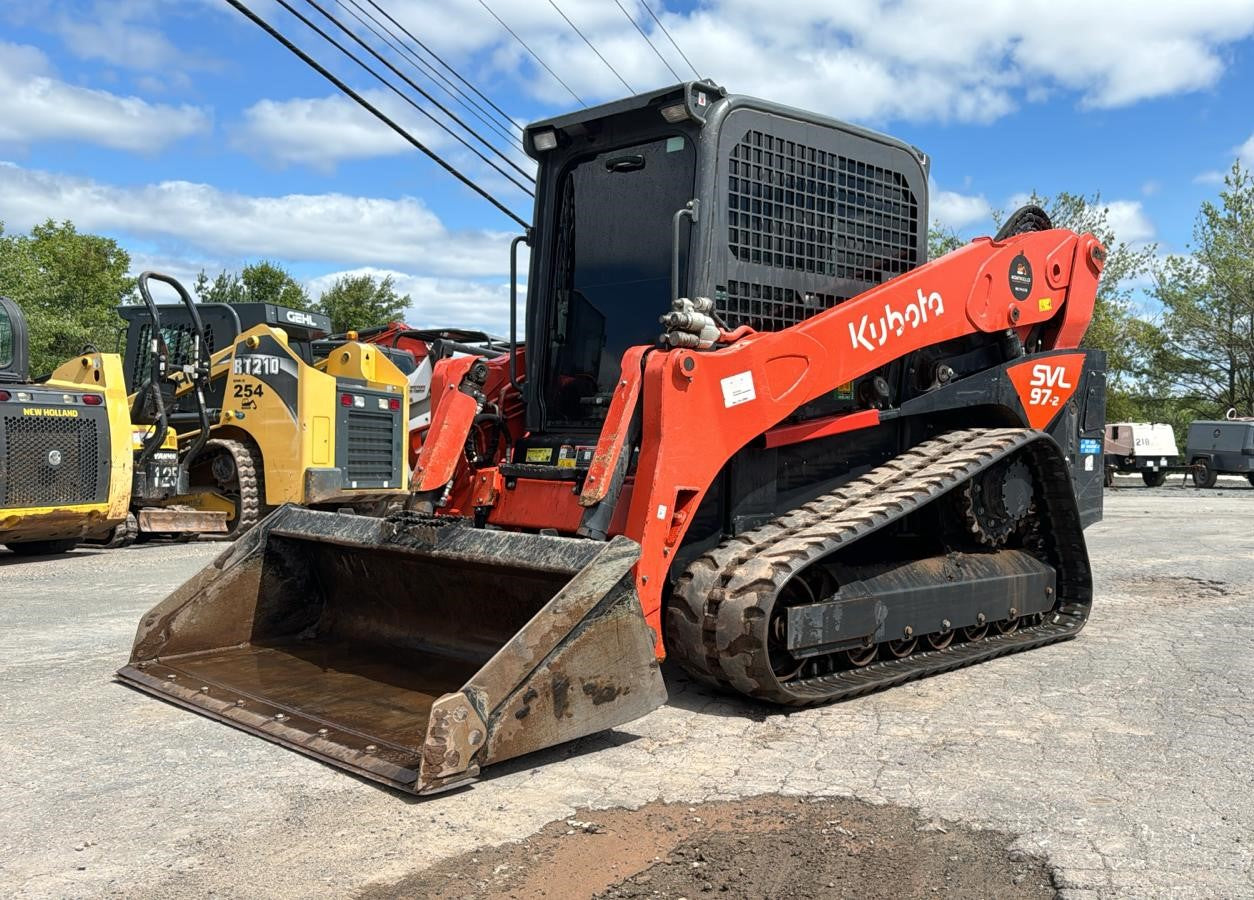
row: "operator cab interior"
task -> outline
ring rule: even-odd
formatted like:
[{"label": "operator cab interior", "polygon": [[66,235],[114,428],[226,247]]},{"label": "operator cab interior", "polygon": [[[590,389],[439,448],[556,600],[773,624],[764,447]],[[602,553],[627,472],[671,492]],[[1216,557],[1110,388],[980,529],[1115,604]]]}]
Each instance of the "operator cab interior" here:
[{"label": "operator cab interior", "polygon": [[[672,269],[672,217],[693,197],[695,150],[687,136],[672,134],[599,153],[572,163],[561,176],[557,227],[552,244],[554,313],[549,337],[555,378],[550,379],[547,402],[553,426],[570,428],[599,427],[620,372],[621,359],[629,347],[654,343],[660,331],[658,319],[669,307]],[[681,273],[687,254],[681,249]]]}]

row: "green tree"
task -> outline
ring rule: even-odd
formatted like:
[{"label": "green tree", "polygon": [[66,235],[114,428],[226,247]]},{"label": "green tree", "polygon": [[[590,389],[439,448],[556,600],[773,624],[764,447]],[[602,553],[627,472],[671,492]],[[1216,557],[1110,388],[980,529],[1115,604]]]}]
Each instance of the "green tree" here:
[{"label": "green tree", "polygon": [[238,274],[233,272],[222,271],[211,281],[203,269],[198,275],[193,287],[193,293],[202,303],[234,303],[245,302],[245,292],[243,283]]},{"label": "green tree", "polygon": [[1155,360],[1160,376],[1173,395],[1199,416],[1217,416],[1234,407],[1240,415],[1254,415],[1254,175],[1237,161],[1227,175],[1218,201],[1204,201],[1194,225],[1192,253],[1169,257],[1156,271],[1156,295],[1164,309],[1164,340]]},{"label": "green tree", "polygon": [[409,295],[399,295],[395,290],[392,276],[388,275],[377,281],[371,274],[340,276],[323,294],[314,308],[331,318],[333,331],[338,333],[380,325],[401,319],[411,303]]},{"label": "green tree", "polygon": [[264,302],[306,311],[311,307],[311,300],[302,285],[283,267],[266,259],[244,267],[240,273],[223,271],[211,281],[203,270],[198,274],[193,291],[202,302],[225,303]]},{"label": "green tree", "polygon": [[934,260],[964,245],[966,241],[953,229],[943,225],[939,222],[933,222],[928,231],[928,260]]},{"label": "green tree", "polygon": [[130,257],[113,239],[78,232],[73,223],[49,220],[32,228],[29,234],[6,234],[0,223],[0,293],[16,301],[23,309],[29,325],[32,374],[46,374],[89,344],[111,351],[122,323],[115,308],[134,299],[135,280],[128,275]]}]

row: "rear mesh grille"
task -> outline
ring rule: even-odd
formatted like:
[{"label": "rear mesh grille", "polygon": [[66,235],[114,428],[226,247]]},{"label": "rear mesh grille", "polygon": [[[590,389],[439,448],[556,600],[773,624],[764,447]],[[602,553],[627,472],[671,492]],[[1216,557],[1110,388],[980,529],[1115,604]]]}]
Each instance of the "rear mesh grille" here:
[{"label": "rear mesh grille", "polygon": [[725,321],[732,327],[748,325],[758,331],[774,331],[786,328],[833,306],[847,298],[827,293],[803,292],[791,288],[732,280],[724,287],[719,288],[717,306]]},{"label": "rear mesh grille", "polygon": [[46,506],[94,502],[98,499],[100,470],[99,461],[101,424],[98,420],[83,418],[56,419],[31,416],[3,416],[5,442],[4,495],[7,507]]},{"label": "rear mesh grille", "polygon": [[347,417],[347,435],[346,477],[349,482],[388,482],[394,487],[399,479],[399,473],[395,470],[396,460],[396,431],[400,418],[392,412],[351,409]]},{"label": "rear mesh grille", "polygon": [[[848,280],[870,287],[914,268],[920,261],[918,242],[919,204],[903,173],[756,130],[749,130],[731,151],[728,163],[728,246],[732,257],[742,264],[760,265],[802,276],[813,275]],[[827,306],[807,306],[802,292],[785,289],[783,300],[771,296],[781,314],[763,314],[761,326],[730,303],[720,310],[731,327],[744,324],[775,329],[791,325]],[[735,291],[728,285],[729,302]]]}]

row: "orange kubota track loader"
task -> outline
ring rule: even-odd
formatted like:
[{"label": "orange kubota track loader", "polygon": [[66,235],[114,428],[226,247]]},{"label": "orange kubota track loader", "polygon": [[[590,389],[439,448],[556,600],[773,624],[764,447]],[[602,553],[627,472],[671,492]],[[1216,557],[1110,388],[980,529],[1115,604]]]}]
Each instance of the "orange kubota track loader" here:
[{"label": "orange kubota track loader", "polygon": [[538,123],[525,132],[539,171],[527,293],[525,346],[491,358],[470,354],[439,360],[432,375],[432,422],[422,437],[410,510],[381,519],[289,508],[278,511],[143,618],[124,680],[143,690],[401,789],[425,794],[473,779],[482,766],[632,720],[665,701],[659,662],[669,654],[702,681],[767,702],[795,706],[837,699],[1076,635],[1087,619],[1093,587],[1082,529],[1101,515],[1104,358],[1081,348],[1105,255],[1097,239],[1056,228],[1029,206],[997,233],[927,263],[927,157],[910,146],[868,131],[696,82]]}]

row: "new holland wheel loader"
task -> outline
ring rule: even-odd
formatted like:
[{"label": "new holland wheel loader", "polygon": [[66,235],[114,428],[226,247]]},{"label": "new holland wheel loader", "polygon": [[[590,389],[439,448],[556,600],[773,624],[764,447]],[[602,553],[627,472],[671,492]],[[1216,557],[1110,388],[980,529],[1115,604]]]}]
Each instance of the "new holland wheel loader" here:
[{"label": "new holland wheel loader", "polygon": [[118,355],[89,351],[61,365],[47,378],[33,382],[29,375],[27,330],[23,313],[14,302],[0,296],[0,544],[21,555],[60,553],[74,548],[80,541],[105,535],[125,519],[131,495],[131,428],[121,363]]},{"label": "new holland wheel loader", "polygon": [[[235,538],[255,525],[268,511],[285,503],[364,510],[407,497],[408,469],[406,454],[408,383],[405,376],[379,347],[345,339],[314,347],[329,332],[330,320],[322,315],[264,303],[196,304],[175,278],[147,272],[139,279],[144,305],[118,308],[127,325],[124,367],[138,421],[154,423],[148,434],[159,434],[166,425],[177,437],[177,447],[147,447],[144,463],[154,460],[169,466],[159,504],[147,504],[128,525],[133,534],[221,531]],[[147,281],[163,281],[179,294],[180,304],[154,304]],[[178,466],[184,471],[181,485],[172,476]]]},{"label": "new holland wheel loader", "polygon": [[432,375],[433,420],[420,454],[410,511],[379,519],[287,508],[276,513],[143,618],[123,680],[157,696],[408,792],[430,793],[472,780],[483,766],[632,720],[666,700],[659,662],[669,654],[703,682],[768,703],[799,706],[834,700],[1075,636],[1088,617],[1093,586],[1082,528],[1101,517],[1104,357],[1081,348],[1106,252],[1094,237],[1053,228],[1040,209],[1024,208],[999,233],[927,262],[927,158],[912,146],[860,128],[695,82],[534,124],[524,134],[538,173],[527,286],[526,354],[442,359]]}]

